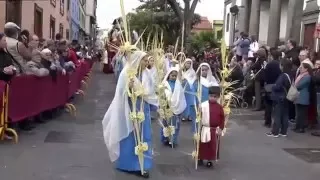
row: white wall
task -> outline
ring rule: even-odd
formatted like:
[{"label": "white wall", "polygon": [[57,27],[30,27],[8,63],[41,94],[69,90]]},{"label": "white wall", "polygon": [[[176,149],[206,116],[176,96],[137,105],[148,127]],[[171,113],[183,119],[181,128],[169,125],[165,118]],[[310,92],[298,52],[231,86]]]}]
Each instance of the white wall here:
[{"label": "white wall", "polygon": [[[270,6],[270,2],[266,1],[262,1],[261,4],[260,18],[259,33],[259,41],[261,44],[265,44],[267,43],[268,31],[269,24]],[[282,0],[281,8],[280,25],[280,29],[279,38],[280,40],[284,40],[286,35],[287,15],[288,7],[288,0]]]},{"label": "white wall", "polygon": [[85,32],[88,34],[90,34],[91,25],[90,22],[90,16],[86,16],[85,19]]},{"label": "white wall", "polygon": [[[224,24],[225,28],[224,26],[224,36],[225,44],[226,46],[230,46],[230,42],[229,44],[231,33],[230,34],[231,27],[232,21],[231,23],[232,17],[232,16],[230,12],[231,4],[232,3],[230,3],[226,5],[225,17]],[[230,14],[229,24],[227,24],[227,15]],[[228,30],[229,29],[228,33],[226,30],[227,30],[227,26],[229,26]]]},{"label": "white wall", "polygon": [[86,10],[85,25],[85,30],[87,34],[90,34],[91,28],[92,28],[90,22],[90,16],[94,16],[94,9],[95,7],[94,0],[86,0],[86,7],[85,12]]},{"label": "white wall", "polygon": [[86,15],[89,16],[94,16],[94,0],[86,0]]},{"label": "white wall", "polygon": [[284,41],[286,36],[287,18],[288,8],[288,1],[290,0],[282,0],[281,11],[280,29],[279,39],[282,41]]},{"label": "white wall", "polygon": [[270,3],[267,1],[261,1],[260,12],[260,16],[259,33],[259,42],[262,44],[266,44],[267,40],[268,31],[269,21],[269,15]]}]

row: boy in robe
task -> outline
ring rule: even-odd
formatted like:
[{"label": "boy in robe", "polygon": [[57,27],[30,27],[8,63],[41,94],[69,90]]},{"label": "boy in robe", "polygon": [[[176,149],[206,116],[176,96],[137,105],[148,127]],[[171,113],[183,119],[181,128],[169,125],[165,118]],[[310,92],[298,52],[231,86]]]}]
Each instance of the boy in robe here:
[{"label": "boy in robe", "polygon": [[209,100],[202,103],[201,106],[202,115],[201,126],[200,136],[199,159],[199,165],[204,165],[204,161],[206,161],[206,166],[209,168],[213,166],[213,161],[217,161],[219,158],[219,152],[220,136],[223,129],[224,129],[225,119],[223,108],[218,102],[220,95],[220,88],[217,86],[213,86],[209,88]]},{"label": "boy in robe", "polygon": [[177,67],[171,67],[168,72],[165,76],[163,83],[166,88],[165,92],[167,100],[169,103],[169,107],[173,114],[173,115],[169,121],[167,120],[163,120],[163,123],[166,128],[173,126],[175,131],[173,135],[166,138],[163,131],[166,129],[162,128],[161,129],[161,141],[164,145],[172,147],[176,147],[178,143],[178,137],[180,129],[180,116],[187,106],[184,93],[183,88],[178,76],[179,76],[179,68]]}]

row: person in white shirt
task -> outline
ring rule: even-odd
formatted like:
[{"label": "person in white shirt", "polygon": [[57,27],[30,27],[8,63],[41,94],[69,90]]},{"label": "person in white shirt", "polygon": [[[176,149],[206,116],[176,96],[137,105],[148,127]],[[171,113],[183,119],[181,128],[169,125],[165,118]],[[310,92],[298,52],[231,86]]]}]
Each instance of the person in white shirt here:
[{"label": "person in white shirt", "polygon": [[258,49],[259,51],[259,43],[257,41],[255,36],[251,36],[251,43],[249,49],[248,56],[249,60],[251,60],[255,58],[254,54],[257,53]]}]

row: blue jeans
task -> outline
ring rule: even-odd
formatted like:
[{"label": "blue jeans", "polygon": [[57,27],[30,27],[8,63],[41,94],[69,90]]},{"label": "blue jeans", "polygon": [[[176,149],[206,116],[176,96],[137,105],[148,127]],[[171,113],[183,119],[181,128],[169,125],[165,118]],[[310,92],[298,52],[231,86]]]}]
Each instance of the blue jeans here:
[{"label": "blue jeans", "polygon": [[285,101],[278,102],[274,104],[273,114],[274,116],[274,121],[272,129],[272,133],[275,135],[278,135],[280,131],[280,133],[286,135],[287,133],[289,118],[289,105],[287,100],[283,100]]}]

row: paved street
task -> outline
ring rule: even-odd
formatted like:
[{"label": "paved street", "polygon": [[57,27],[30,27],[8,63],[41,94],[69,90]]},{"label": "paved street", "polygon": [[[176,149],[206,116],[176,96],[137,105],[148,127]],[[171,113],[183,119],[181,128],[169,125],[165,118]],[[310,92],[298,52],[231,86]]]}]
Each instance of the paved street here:
[{"label": "paved street", "polygon": [[[41,124],[33,132],[20,134],[20,142],[16,145],[6,142],[0,144],[0,180],[113,180],[138,179],[137,177],[117,172],[113,169],[108,157],[108,153],[103,141],[101,123],[102,118],[112,99],[115,86],[115,81],[112,75],[106,75],[95,69],[84,100],[78,99],[76,104],[78,117],[74,118],[67,113],[45,124]],[[228,126],[227,135],[222,139],[221,159],[218,165],[213,169],[200,168],[197,172],[193,167],[193,162],[190,155],[193,149],[190,131],[190,124],[184,122],[180,136],[180,146],[175,150],[162,147],[159,143],[159,126],[153,122],[154,129],[155,166],[151,174],[151,180],[177,180],[182,179],[191,180],[195,179],[204,180],[291,180],[316,180],[320,178],[320,138],[290,133],[288,137],[275,139],[265,136],[266,129],[262,125],[262,112],[253,112],[246,110],[236,112]]]}]

